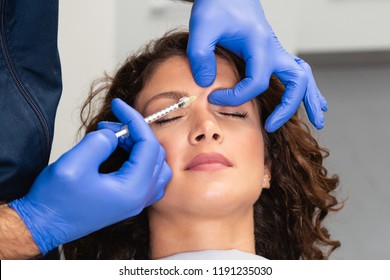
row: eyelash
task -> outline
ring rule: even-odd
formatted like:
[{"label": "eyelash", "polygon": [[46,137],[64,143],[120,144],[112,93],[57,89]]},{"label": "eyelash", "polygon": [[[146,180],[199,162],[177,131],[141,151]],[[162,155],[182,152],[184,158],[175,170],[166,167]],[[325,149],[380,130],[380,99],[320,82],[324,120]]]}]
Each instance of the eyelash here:
[{"label": "eyelash", "polygon": [[[244,119],[246,118],[248,113],[246,112],[241,113],[237,112],[232,113],[220,112],[221,115],[235,118],[239,118]],[[161,126],[179,119],[183,117],[182,116],[178,116],[176,117],[165,119],[156,120],[155,123],[156,124]]]},{"label": "eyelash", "polygon": [[244,119],[246,118],[248,113],[246,112],[241,112],[243,113],[237,112],[232,113],[220,112],[221,115],[237,118],[241,118]]},{"label": "eyelash", "polygon": [[183,116],[178,116],[176,117],[165,119],[156,120],[155,123],[155,124],[160,125],[160,126],[174,121],[182,117]]}]

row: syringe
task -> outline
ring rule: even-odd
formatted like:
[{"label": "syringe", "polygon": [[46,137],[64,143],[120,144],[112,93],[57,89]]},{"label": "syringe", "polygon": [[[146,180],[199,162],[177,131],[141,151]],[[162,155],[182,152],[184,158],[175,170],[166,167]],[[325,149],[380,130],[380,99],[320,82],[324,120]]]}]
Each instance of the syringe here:
[{"label": "syringe", "polygon": [[[190,96],[188,97],[183,97],[176,103],[168,107],[149,116],[144,119],[146,123],[150,124],[159,119],[165,116],[171,112],[176,110],[180,108],[184,108],[188,106],[193,102],[195,101],[196,97],[197,96]],[[121,128],[122,129],[114,134],[118,137],[116,138],[123,137],[128,137],[129,133],[127,125],[125,125]]]}]

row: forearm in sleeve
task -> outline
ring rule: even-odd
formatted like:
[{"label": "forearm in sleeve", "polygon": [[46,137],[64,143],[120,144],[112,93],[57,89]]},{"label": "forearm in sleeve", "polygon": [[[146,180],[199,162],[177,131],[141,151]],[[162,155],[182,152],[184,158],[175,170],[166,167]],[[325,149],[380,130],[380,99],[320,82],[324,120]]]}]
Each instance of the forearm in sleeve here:
[{"label": "forearm in sleeve", "polygon": [[53,135],[55,114],[62,89],[60,64],[57,44],[58,10],[58,0],[0,0],[0,132],[0,201],[7,202],[23,196],[27,193],[35,178],[48,163]]}]

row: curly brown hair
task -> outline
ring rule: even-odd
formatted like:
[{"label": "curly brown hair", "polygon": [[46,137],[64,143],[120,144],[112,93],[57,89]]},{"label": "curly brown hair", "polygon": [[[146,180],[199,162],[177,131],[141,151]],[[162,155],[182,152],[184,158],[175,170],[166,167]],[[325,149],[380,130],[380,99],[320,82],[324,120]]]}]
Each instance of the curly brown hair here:
[{"label": "curly brown hair", "polygon": [[[329,177],[322,161],[329,155],[328,151],[320,146],[311,134],[309,129],[296,113],[290,120],[274,133],[266,133],[263,128],[266,165],[270,167],[272,177],[270,189],[265,189],[254,205],[255,237],[256,254],[272,259],[326,259],[340,245],[339,241],[332,240],[323,222],[329,211],[338,211],[341,207],[333,193],[339,182],[337,175]],[[110,108],[111,99],[120,98],[133,107],[138,94],[143,88],[153,72],[162,62],[173,56],[186,56],[188,32],[171,32],[147,45],[137,53],[128,58],[113,77],[106,76],[92,85],[90,94],[83,107],[81,114],[82,123],[87,132],[95,130],[99,121],[117,121]],[[149,259],[149,228],[147,212],[145,208],[139,215],[103,229],[80,239],[64,245],[66,259]],[[285,86],[273,75],[268,90],[257,97],[262,125],[280,101]],[[117,170],[129,155],[119,147],[100,167],[100,172],[107,173]],[[229,62],[237,71],[238,77],[242,79],[245,75],[245,64],[240,58],[221,47],[216,47],[215,54]]]}]

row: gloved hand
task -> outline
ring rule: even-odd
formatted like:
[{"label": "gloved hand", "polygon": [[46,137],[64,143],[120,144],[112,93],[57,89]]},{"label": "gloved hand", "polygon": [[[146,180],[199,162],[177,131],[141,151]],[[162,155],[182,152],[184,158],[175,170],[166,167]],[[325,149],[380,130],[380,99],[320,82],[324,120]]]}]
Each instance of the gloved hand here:
[{"label": "gloved hand", "polygon": [[[117,132],[121,131],[124,124],[116,122],[104,121],[100,122],[99,122],[97,126],[98,129],[109,129],[116,133]],[[131,149],[133,145],[133,141],[131,137],[119,137],[118,140],[118,145],[123,149],[128,152],[131,152]]]},{"label": "gloved hand", "polygon": [[104,227],[140,213],[145,207],[150,205],[162,198],[167,183],[172,176],[171,171],[165,161],[165,152],[146,123],[141,115],[119,99],[112,102],[112,109],[115,115],[124,123],[128,125],[133,144],[129,158],[118,171],[110,174],[101,174],[97,171],[100,165],[115,149],[118,142],[116,136],[111,130],[105,129],[89,133],[84,137],[80,143],[61,157],[54,163],[45,168],[35,181],[29,193],[24,197],[14,201],[9,204],[19,215],[26,224],[39,248],[43,254],[59,245],[81,237]]},{"label": "gloved hand", "polygon": [[259,0],[195,0],[192,9],[190,23],[190,34],[187,51],[195,81],[201,86],[208,86],[212,84],[216,75],[216,62],[213,50],[217,44],[233,52],[246,62],[246,78],[241,81],[232,89],[218,90],[209,95],[209,101],[214,104],[230,106],[236,106],[246,102],[265,91],[268,87],[271,74],[274,74],[287,86],[280,103],[266,121],[265,128],[268,132],[273,132],[286,122],[296,111],[303,99],[310,120],[317,129],[321,129],[324,125],[325,120],[322,111],[327,111],[326,101],[317,87],[309,65],[304,61],[289,54],[284,50],[266,19],[265,15]]}]

